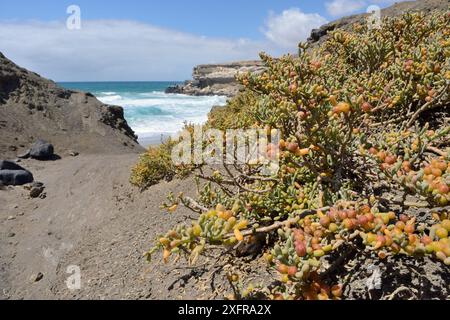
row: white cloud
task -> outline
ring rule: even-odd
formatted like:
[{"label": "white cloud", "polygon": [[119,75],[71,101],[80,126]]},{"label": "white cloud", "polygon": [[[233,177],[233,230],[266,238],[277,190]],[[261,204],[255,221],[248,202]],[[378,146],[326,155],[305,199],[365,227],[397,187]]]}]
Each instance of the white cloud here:
[{"label": "white cloud", "polygon": [[297,8],[293,8],[284,11],[279,15],[271,13],[266,23],[265,28],[263,31],[267,38],[279,47],[291,50],[295,49],[300,41],[305,41],[310,35],[312,29],[319,27],[328,22],[325,18],[318,14],[308,14],[304,13]]},{"label": "white cloud", "polygon": [[176,31],[134,21],[120,20],[83,20],[81,30],[68,30],[64,22],[14,21],[0,21],[0,51],[17,64],[57,81],[158,80],[182,80],[191,78],[192,68],[196,65],[201,64],[227,62],[241,60],[258,59],[261,50],[276,56],[289,52],[295,52],[298,42],[306,40],[312,29],[318,27],[327,22],[325,18],[317,14],[306,14],[295,8],[283,12],[279,15],[270,14],[263,31],[266,38],[261,40],[213,38]]},{"label": "white cloud", "polygon": [[371,0],[370,2],[374,4],[378,4],[391,5],[397,3],[409,1],[413,1],[411,0]]},{"label": "white cloud", "polygon": [[334,17],[338,17],[350,14],[357,12],[365,12],[367,8],[371,5],[379,5],[384,7],[389,5],[393,5],[393,4],[412,0],[333,0],[325,3],[325,6],[328,13],[329,14]]},{"label": "white cloud", "polygon": [[214,39],[166,29],[131,21],[84,21],[81,30],[68,30],[63,22],[21,22],[0,22],[0,51],[18,64],[57,81],[120,80],[178,80],[191,78],[192,67],[198,64],[258,58],[258,53],[266,49],[264,42],[253,41],[245,39]]},{"label": "white cloud", "polygon": [[366,2],[361,0],[334,0],[330,2],[326,2],[325,5],[327,11],[330,15],[335,17],[350,14],[365,7],[366,6]]}]

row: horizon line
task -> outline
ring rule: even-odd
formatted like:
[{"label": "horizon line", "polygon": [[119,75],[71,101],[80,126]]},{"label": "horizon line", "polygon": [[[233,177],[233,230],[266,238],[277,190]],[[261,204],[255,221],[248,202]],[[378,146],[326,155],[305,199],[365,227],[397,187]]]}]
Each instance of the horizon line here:
[{"label": "horizon line", "polygon": [[142,83],[155,82],[184,82],[187,80],[95,80],[83,81],[79,80],[75,81],[70,81],[62,80],[64,81],[54,80],[54,82],[59,83],[93,83],[104,82],[111,83],[130,82],[138,82]]}]

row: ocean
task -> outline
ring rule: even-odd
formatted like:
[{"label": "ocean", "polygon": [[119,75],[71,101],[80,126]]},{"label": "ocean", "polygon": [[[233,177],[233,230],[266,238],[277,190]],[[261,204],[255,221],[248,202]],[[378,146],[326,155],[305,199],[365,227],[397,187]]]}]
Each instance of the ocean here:
[{"label": "ocean", "polygon": [[213,96],[197,97],[178,94],[167,94],[163,91],[170,85],[179,84],[179,82],[61,82],[60,85],[68,89],[79,90],[92,93],[101,101],[106,104],[118,105],[124,107],[125,117],[130,126],[137,134],[141,145],[146,146],[159,143],[166,137],[171,136],[178,132],[183,126],[185,122],[197,124],[203,124],[207,119],[207,115],[213,106],[225,104],[227,98],[222,96]]}]

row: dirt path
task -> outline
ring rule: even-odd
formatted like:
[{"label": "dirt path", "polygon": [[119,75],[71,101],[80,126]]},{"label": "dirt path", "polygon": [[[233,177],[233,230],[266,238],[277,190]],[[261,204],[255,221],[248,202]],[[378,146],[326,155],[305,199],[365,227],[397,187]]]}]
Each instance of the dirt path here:
[{"label": "dirt path", "polygon": [[[162,183],[141,194],[128,183],[131,166],[137,161],[137,154],[124,155],[90,155],[68,158],[53,162],[39,162],[28,160],[20,164],[32,171],[36,180],[45,183],[47,197],[43,199],[30,199],[27,191],[20,187],[0,191],[0,299],[63,299],[70,298],[93,299],[126,299],[175,298],[189,297],[196,292],[195,287],[190,291],[175,284],[174,290],[168,290],[171,284],[183,275],[178,272],[168,274],[165,266],[158,263],[148,264],[141,255],[150,248],[156,236],[173,225],[186,219],[182,210],[173,215],[165,214],[158,208],[170,191],[176,192],[192,190],[193,180]],[[70,291],[64,283],[68,277],[67,268],[72,265],[79,266],[81,270],[81,290]]]}]

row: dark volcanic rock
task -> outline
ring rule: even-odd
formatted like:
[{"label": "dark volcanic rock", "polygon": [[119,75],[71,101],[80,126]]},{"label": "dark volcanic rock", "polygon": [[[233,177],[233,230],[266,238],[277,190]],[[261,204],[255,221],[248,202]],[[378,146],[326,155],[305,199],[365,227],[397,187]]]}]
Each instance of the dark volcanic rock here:
[{"label": "dark volcanic rock", "polygon": [[22,185],[33,182],[33,175],[27,170],[20,166],[14,162],[5,160],[0,162],[0,183],[3,185],[11,185],[15,186],[18,185]]},{"label": "dark volcanic rock", "polygon": [[30,150],[30,156],[35,159],[42,160],[46,160],[51,159],[54,155],[54,149],[53,145],[47,142],[42,140],[37,140],[33,145]]},{"label": "dark volcanic rock", "polygon": [[165,91],[165,93],[170,94],[182,94],[183,92],[183,86],[181,85],[172,85],[174,86],[169,86]]},{"label": "dark volcanic rock", "polygon": [[11,185],[15,186],[22,185],[33,182],[33,176],[29,171],[23,170],[0,170],[0,181],[1,181],[3,185]]},{"label": "dark volcanic rock", "polygon": [[337,28],[335,24],[328,24],[330,25],[325,25],[321,27],[318,29],[314,29],[312,30],[310,38],[307,40],[310,42],[315,42],[319,41],[322,37],[328,34],[328,32],[332,31]]},{"label": "dark volcanic rock", "polygon": [[0,160],[0,170],[26,170],[20,166],[16,163],[12,161],[2,160]]}]

